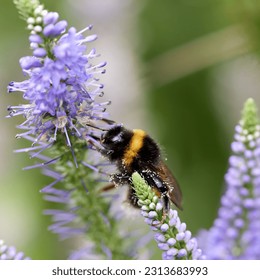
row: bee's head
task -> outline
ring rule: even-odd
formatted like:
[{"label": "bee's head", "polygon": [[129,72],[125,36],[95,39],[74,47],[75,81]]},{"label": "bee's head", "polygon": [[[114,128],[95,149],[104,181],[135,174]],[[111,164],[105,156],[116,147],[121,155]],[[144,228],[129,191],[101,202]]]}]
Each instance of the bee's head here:
[{"label": "bee's head", "polygon": [[131,140],[133,133],[132,131],[125,128],[120,124],[120,125],[117,124],[101,135],[100,141],[106,152],[105,155],[109,157],[112,161],[120,160],[122,157],[124,153],[126,148]]},{"label": "bee's head", "polygon": [[106,148],[112,148],[116,145],[120,143],[124,142],[125,134],[126,130],[127,131],[121,124],[117,124],[101,135],[101,136],[100,140],[102,145]]}]

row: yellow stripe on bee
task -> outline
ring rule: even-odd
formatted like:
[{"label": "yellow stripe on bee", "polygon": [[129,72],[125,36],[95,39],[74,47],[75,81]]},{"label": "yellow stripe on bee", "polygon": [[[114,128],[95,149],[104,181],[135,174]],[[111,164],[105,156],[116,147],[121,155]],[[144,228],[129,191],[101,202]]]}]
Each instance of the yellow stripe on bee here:
[{"label": "yellow stripe on bee", "polygon": [[126,166],[132,165],[131,164],[138,153],[143,146],[143,141],[146,135],[146,132],[140,129],[134,129],[133,131],[133,135],[130,141],[129,145],[126,150],[124,154],[123,161]]}]

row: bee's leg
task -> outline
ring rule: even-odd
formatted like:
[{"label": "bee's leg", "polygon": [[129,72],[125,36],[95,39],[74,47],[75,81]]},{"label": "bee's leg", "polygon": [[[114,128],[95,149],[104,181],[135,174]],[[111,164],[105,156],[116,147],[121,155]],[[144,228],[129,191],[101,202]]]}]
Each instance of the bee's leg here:
[{"label": "bee's leg", "polygon": [[147,181],[148,185],[152,187],[158,197],[162,199],[163,207],[163,211],[161,223],[163,223],[170,209],[170,202],[168,196],[168,188],[164,182],[162,180],[156,173],[149,170],[145,170],[141,172],[146,181]]},{"label": "bee's leg", "polygon": [[97,139],[92,136],[89,136],[87,140],[87,141],[91,146],[95,148],[95,150],[102,154],[102,155],[107,156],[112,153],[114,152],[112,150],[108,150],[103,147]]},{"label": "bee's leg", "polygon": [[112,174],[110,177],[109,181],[115,184],[116,185],[120,185],[129,184],[129,176],[126,174]]},{"label": "bee's leg", "polygon": [[162,193],[162,200],[165,212],[168,213],[170,209],[170,202],[168,197],[167,192],[166,193]]},{"label": "bee's leg", "polygon": [[104,192],[109,191],[115,188],[120,185],[129,184],[129,176],[125,174],[112,174],[111,176],[110,174],[109,182],[108,184],[101,188],[99,192]]},{"label": "bee's leg", "polygon": [[98,151],[102,150],[103,149],[104,149],[102,145],[101,146],[99,137],[93,136],[95,135],[91,135],[89,136],[88,136],[86,140],[89,145],[90,143],[90,146],[95,148]]},{"label": "bee's leg", "polygon": [[139,208],[138,201],[138,199],[136,195],[135,191],[131,185],[131,183],[129,179],[129,175],[125,173],[126,174],[115,174],[111,175],[110,180],[111,181],[116,185],[114,186],[123,185],[128,185],[129,187],[128,189],[127,200],[133,207],[138,208]]},{"label": "bee's leg", "polygon": [[140,206],[138,204],[138,197],[136,195],[134,188],[130,186],[128,192],[127,198],[131,205],[136,208],[140,208]]},{"label": "bee's leg", "polygon": [[102,122],[103,121],[110,125],[117,123],[116,122],[112,120],[104,118],[102,118]]},{"label": "bee's leg", "polygon": [[102,188],[101,188],[100,192],[110,191],[111,190],[115,188],[120,185],[129,184],[129,176],[125,174],[112,174],[109,179],[110,183],[109,183],[105,186]]},{"label": "bee's leg", "polygon": [[[102,131],[106,131],[109,129],[100,126],[96,124],[92,121],[90,120],[86,122],[86,126],[97,129]],[[105,123],[109,125],[114,125],[116,122],[112,120],[104,118],[102,118],[98,120],[105,122],[103,123]]]},{"label": "bee's leg", "polygon": [[99,192],[102,192],[100,193],[104,192],[109,191],[115,188],[116,188],[115,184],[111,182],[112,183],[109,183],[100,189]]}]

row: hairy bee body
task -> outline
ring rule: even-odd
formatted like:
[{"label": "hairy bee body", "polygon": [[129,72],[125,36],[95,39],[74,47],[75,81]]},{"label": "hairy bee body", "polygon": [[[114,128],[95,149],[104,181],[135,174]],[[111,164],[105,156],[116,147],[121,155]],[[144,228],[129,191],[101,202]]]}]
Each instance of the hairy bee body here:
[{"label": "hairy bee body", "polygon": [[99,151],[112,162],[116,163],[119,173],[111,175],[111,181],[116,185],[121,185],[126,184],[130,185],[128,198],[133,206],[137,207],[137,198],[132,187],[131,176],[136,171],[143,176],[146,181],[154,190],[159,197],[161,197],[163,202],[165,211],[169,211],[171,200],[178,208],[182,209],[181,203],[182,197],[181,191],[176,180],[161,158],[161,153],[158,144],[144,131],[140,129],[128,130],[121,125],[117,125],[102,134],[100,141],[103,148]]}]

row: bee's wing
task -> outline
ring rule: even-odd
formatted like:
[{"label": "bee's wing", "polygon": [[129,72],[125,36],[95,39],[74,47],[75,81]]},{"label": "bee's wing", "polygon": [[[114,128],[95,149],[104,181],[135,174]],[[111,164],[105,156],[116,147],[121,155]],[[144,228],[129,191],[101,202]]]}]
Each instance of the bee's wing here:
[{"label": "bee's wing", "polygon": [[162,178],[169,188],[168,195],[169,199],[180,209],[182,210],[182,193],[179,185],[176,179],[165,163],[162,161],[160,161],[157,166],[157,168],[158,168]]}]

